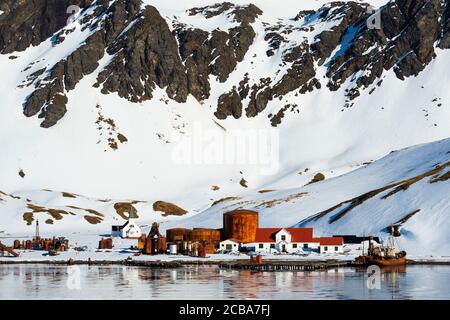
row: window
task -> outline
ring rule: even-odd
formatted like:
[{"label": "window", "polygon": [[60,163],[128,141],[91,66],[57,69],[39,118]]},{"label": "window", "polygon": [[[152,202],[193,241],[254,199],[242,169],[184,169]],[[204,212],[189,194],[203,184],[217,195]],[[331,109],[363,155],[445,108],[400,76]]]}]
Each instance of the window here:
[{"label": "window", "polygon": [[286,235],[281,235],[281,240],[284,241],[286,240]]},{"label": "window", "polygon": [[295,242],[292,246],[294,249],[297,248],[297,244]]},{"label": "window", "polygon": [[303,243],[303,248],[307,249],[308,248],[308,244],[306,242],[304,245]]},{"label": "window", "polygon": [[236,245],[238,244],[233,244],[234,247],[238,246]]},{"label": "window", "polygon": [[270,244],[270,248],[275,248],[275,244],[271,243],[273,244]]},{"label": "window", "polygon": [[338,247],[336,245],[335,250],[336,251],[338,251]]},{"label": "window", "polygon": [[263,249],[264,248],[264,244],[260,243],[259,246],[260,249]]},{"label": "window", "polygon": [[328,247],[326,246],[324,246],[324,251],[328,251]]},{"label": "window", "polygon": [[227,244],[226,247],[227,250],[232,250],[232,245],[231,244]]}]

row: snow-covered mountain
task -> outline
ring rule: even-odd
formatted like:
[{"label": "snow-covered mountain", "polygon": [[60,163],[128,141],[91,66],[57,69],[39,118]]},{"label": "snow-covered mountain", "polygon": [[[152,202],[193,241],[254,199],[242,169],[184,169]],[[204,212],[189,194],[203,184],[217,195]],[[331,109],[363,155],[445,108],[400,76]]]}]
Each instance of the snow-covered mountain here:
[{"label": "snow-covered mountain", "polygon": [[[260,208],[262,225],[312,225],[324,233],[382,233],[385,227],[415,213],[403,223],[403,239],[410,244],[445,254],[450,252],[449,246],[436,246],[439,241],[449,244],[447,215],[450,209],[446,174],[450,138],[449,80],[449,1],[434,0],[358,1],[283,1],[283,5],[267,0],[220,2],[209,1],[85,0],[51,0],[25,1],[0,0],[0,150],[0,232],[16,234],[33,231],[30,220],[41,217],[50,232],[76,228],[102,232],[109,230],[109,224],[133,211],[145,225],[157,220],[168,226],[178,223],[219,227],[222,220],[218,216],[227,208],[243,206]],[[403,191],[380,198],[418,175],[426,175]],[[326,180],[309,184],[319,172]],[[392,151],[424,143],[426,144],[387,155]],[[437,164],[444,167],[428,174]],[[437,183],[429,182],[443,175]]]}]

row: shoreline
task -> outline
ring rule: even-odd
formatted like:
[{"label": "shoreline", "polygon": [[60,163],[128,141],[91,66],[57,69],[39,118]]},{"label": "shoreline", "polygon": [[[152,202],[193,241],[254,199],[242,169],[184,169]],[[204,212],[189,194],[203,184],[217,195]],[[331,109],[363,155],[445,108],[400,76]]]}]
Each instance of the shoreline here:
[{"label": "shoreline", "polygon": [[[203,265],[216,266],[224,268],[228,267],[236,270],[245,269],[249,266],[256,266],[259,265],[246,259],[212,260],[175,260],[171,261],[157,260],[150,261],[146,260],[77,260],[73,259],[65,260],[50,260],[46,259],[40,260],[4,260],[0,260],[0,265],[30,265],[34,264],[39,265],[78,265],[101,266],[114,265],[157,268],[177,268],[185,266],[196,266]],[[319,269],[324,269],[340,267],[359,267],[352,264],[352,260],[304,260],[298,261],[278,259],[267,259],[260,265],[274,267],[278,266],[299,267],[315,266]],[[428,260],[411,260],[407,260],[407,265],[429,265],[427,266],[439,265],[450,266],[450,261]]]}]

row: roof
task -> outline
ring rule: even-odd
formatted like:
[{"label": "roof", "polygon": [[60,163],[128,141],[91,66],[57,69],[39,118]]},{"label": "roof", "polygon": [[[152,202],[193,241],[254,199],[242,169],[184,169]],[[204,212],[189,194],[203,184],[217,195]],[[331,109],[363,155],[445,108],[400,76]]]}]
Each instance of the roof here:
[{"label": "roof", "polygon": [[318,242],[320,242],[320,245],[342,245],[344,244],[344,240],[343,237],[320,237],[322,238],[317,238]]},{"label": "roof", "polygon": [[[363,242],[363,241],[367,241],[371,238],[370,236],[366,236],[348,235],[333,235],[333,237],[341,237],[344,239],[344,243],[349,244],[359,244]],[[372,237],[372,240],[373,240],[378,243],[380,243],[379,237]]]},{"label": "roof", "polygon": [[241,214],[245,214],[258,215],[258,212],[256,211],[245,209],[237,209],[232,211],[226,212],[225,211],[224,215],[228,215]]},{"label": "roof", "polygon": [[255,242],[275,242],[275,237],[278,232],[284,229],[291,234],[291,242],[313,242],[313,228],[257,228],[256,233]]}]

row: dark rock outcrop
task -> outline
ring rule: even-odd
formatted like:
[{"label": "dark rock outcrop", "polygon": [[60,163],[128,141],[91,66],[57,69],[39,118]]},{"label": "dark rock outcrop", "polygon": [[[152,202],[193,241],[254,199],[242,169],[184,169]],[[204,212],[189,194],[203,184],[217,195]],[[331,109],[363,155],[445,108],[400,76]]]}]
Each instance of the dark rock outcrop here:
[{"label": "dark rock outcrop", "polygon": [[[182,103],[191,95],[201,102],[210,98],[212,81],[227,82],[225,91],[219,93],[215,114],[218,119],[248,117],[255,117],[270,106],[273,114],[269,116],[272,126],[279,125],[286,113],[298,110],[289,106],[288,98],[320,89],[333,91],[342,90],[346,96],[346,107],[350,107],[366,88],[371,93],[381,84],[385,73],[391,69],[400,80],[419,75],[436,56],[435,47],[446,49],[450,48],[450,0],[398,0],[390,2],[378,10],[382,26],[378,29],[369,28],[367,22],[372,13],[368,4],[351,1],[331,2],[314,11],[300,11],[293,19],[271,22],[259,21],[262,11],[254,5],[241,6],[227,2],[191,9],[186,13],[199,19],[213,19],[221,15],[233,25],[208,31],[182,23],[176,18],[162,17],[157,8],[143,5],[142,0],[118,0],[112,3],[107,0],[37,0],[23,1],[3,0],[0,5],[0,50],[0,54],[11,54],[50,39],[52,46],[59,46],[75,29],[64,28],[68,17],[67,6],[78,5],[85,9],[76,23],[80,23],[82,30],[91,30],[75,50],[53,65],[42,66],[40,70],[27,71],[33,63],[24,70],[24,80],[19,87],[33,86],[34,90],[23,103],[25,117],[37,116],[43,119],[41,126],[47,128],[56,124],[66,114],[68,101],[67,94],[87,75],[98,69],[100,61],[106,53],[113,57],[99,74],[95,85],[105,94],[114,93],[134,103],[152,99],[156,88],[164,89],[169,99]],[[264,60],[248,54],[256,39],[255,22],[261,28],[266,46]],[[244,59],[252,66],[241,79],[230,76]],[[273,64],[273,73],[256,76],[259,60]],[[325,76],[319,78],[317,68],[321,68]],[[10,55],[13,64],[17,56]]]},{"label": "dark rock outcrop", "polygon": [[[425,68],[435,55],[434,44],[441,38],[442,30],[439,20],[444,11],[443,2],[438,0],[425,1],[421,0],[398,0],[381,9],[381,29],[368,29],[364,19],[353,26],[353,31],[348,46],[345,51],[330,62],[327,75],[330,79],[328,86],[331,90],[336,90],[348,79],[352,77],[353,87],[349,92],[349,98],[354,100],[359,94],[359,88],[366,88],[380,78],[385,70],[393,69],[399,79],[417,75]],[[354,76],[358,71],[364,71],[361,76]]]},{"label": "dark rock outcrop", "polygon": [[233,116],[236,119],[240,118],[242,114],[242,105],[241,98],[234,88],[229,93],[221,95],[219,99],[217,110],[214,115],[219,119],[225,119],[229,116]]},{"label": "dark rock outcrop", "polygon": [[102,93],[116,92],[122,97],[134,102],[152,99],[152,92],[156,85],[162,88],[166,88],[166,92],[169,98],[179,102],[185,102],[188,94],[187,83],[184,67],[178,52],[178,45],[166,22],[155,8],[147,5],[139,15],[134,18],[134,24],[126,31],[126,35],[122,36],[107,49],[108,54],[114,55],[112,62],[99,74],[97,85],[103,84]]},{"label": "dark rock outcrop", "polygon": [[0,53],[4,54],[11,53],[15,51],[22,51],[26,49],[31,45],[38,45],[45,40],[49,38],[59,30],[65,26],[68,18],[67,8],[72,5],[76,5],[81,8],[85,8],[92,4],[93,0],[3,0],[0,4],[0,10],[4,12],[0,17]]}]

